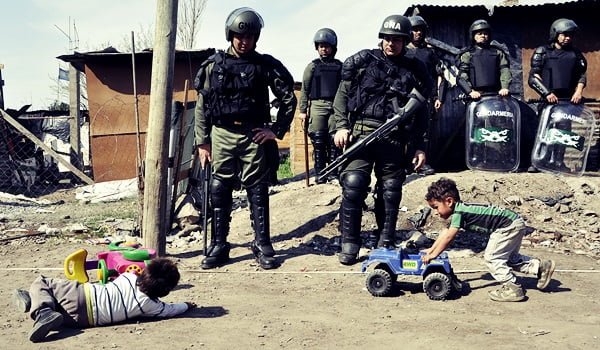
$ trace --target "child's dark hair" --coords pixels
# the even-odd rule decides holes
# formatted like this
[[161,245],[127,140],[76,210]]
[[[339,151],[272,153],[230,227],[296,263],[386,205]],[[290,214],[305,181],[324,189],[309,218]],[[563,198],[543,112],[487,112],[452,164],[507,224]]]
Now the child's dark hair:
[[156,299],[167,295],[175,288],[178,283],[180,278],[180,274],[176,265],[173,261],[165,258],[155,258],[148,264],[137,279],[137,285],[142,292],[152,299]]
[[442,201],[444,198],[449,197],[453,198],[456,201],[460,201],[460,195],[455,182],[453,180],[446,178],[442,178],[437,181],[432,183],[428,188],[425,198],[428,201],[433,200]]

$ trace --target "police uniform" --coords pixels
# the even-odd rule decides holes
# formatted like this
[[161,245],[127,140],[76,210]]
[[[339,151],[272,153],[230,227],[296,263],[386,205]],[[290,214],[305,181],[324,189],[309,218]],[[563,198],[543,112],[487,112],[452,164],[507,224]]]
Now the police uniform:
[[[531,58],[531,68],[528,81],[529,85],[544,98],[553,93],[559,99],[570,100],[576,91],[579,84],[586,85],[587,81],[587,62],[581,51],[571,45],[556,47],[557,38],[560,33],[574,32],[579,28],[572,20],[561,18],[553,22],[550,29],[549,45],[538,46]],[[563,170],[570,171],[563,163],[565,147],[560,145],[553,144],[547,146],[546,156],[548,160],[547,165],[554,167],[559,171]],[[555,123],[554,127],[563,130],[571,130],[571,122],[567,119]],[[547,104],[542,102],[539,106],[540,113]],[[532,166],[528,171],[535,172],[536,168]]]
[[496,93],[501,89],[508,89],[511,81],[510,63],[505,52],[501,49],[493,45],[488,45],[482,46],[476,45],[472,45],[461,53],[459,57],[459,77],[465,81],[470,89],[484,93]]
[[[402,190],[402,185],[405,179],[406,147],[407,143],[412,142],[417,145],[415,149],[423,149],[423,136],[426,126],[426,120],[412,110],[410,119],[386,137],[375,142],[358,152],[356,156],[349,160],[340,177],[343,189],[340,213],[340,224],[343,237],[340,261],[345,264],[354,264],[360,241],[360,232],[362,213],[362,206],[369,190],[371,174],[374,169],[377,180],[375,210],[379,230],[372,235],[381,236],[380,245],[388,245],[394,236]],[[356,140],[365,137],[382,125],[386,120],[397,112],[396,106],[406,106],[408,101],[415,101],[419,94],[420,103],[416,109],[424,104],[432,89],[432,83],[423,63],[415,58],[407,57],[403,54],[388,58],[381,49],[361,50],[344,61],[342,72],[342,79],[334,101],[335,130],[346,129],[352,131],[352,138]]]
[[[293,78],[286,68],[277,60],[271,56],[252,51],[242,56],[236,56],[232,46],[226,52],[219,51],[202,64],[195,82],[199,94],[195,112],[195,141],[197,145],[211,144],[212,168],[212,179],[210,185],[212,212],[212,242],[207,256],[202,264],[202,268],[212,268],[227,261],[230,247],[227,241],[232,204],[232,192],[238,180],[246,190],[251,212],[251,221],[255,234],[252,249],[262,268],[275,268],[274,253],[270,239],[268,184],[270,168],[279,166],[269,163],[267,151],[268,147],[276,146],[273,140],[260,144],[253,142],[253,128],[269,128],[281,140],[288,129],[293,117],[297,101],[293,91]],[[262,19],[251,9],[244,8],[233,11],[227,24],[234,28],[235,21],[259,19],[262,27]],[[275,121],[271,124],[268,88],[281,103]]]
[[341,78],[341,72],[342,64],[338,59],[327,57],[321,57],[310,62],[304,70],[299,107],[300,113],[306,113],[310,107],[308,130],[309,135],[313,144],[314,151],[315,171],[318,174],[326,165],[330,161],[332,161],[339,156],[339,149],[333,145],[328,131],[333,128],[333,108],[332,104]]

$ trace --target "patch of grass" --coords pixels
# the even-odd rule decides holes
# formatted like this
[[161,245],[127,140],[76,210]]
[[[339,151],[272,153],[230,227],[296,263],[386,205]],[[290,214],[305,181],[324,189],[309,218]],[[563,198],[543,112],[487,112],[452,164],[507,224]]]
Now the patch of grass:
[[289,178],[293,177],[293,174],[291,168],[290,159],[289,155],[283,155],[281,158],[279,167],[277,172],[277,176],[278,180],[286,179]]

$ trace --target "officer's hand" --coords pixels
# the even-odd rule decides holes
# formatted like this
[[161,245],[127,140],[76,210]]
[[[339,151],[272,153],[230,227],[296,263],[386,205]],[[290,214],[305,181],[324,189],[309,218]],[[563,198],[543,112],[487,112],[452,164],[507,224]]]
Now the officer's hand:
[[474,100],[480,99],[481,95],[478,91],[472,90],[469,94],[470,97]]
[[557,97],[554,93],[550,93],[546,98],[546,99],[549,103],[554,104],[558,102],[558,98]]
[[581,92],[577,91],[572,95],[571,102],[574,104],[579,104],[582,100],[582,96]]
[[299,113],[299,115],[298,116],[302,123],[304,123],[306,119],[307,115],[307,113]]
[[508,96],[509,94],[509,90],[505,88],[499,90],[499,95],[502,96]]
[[257,143],[258,144],[262,144],[267,141],[269,140],[273,140],[277,137],[276,136],[270,129],[266,128],[255,128],[251,130],[254,134],[253,138],[253,142]]
[[344,149],[347,144],[349,143],[350,139],[350,131],[347,129],[340,129],[335,133],[334,138],[334,143],[338,148],[343,149]]
[[422,150],[417,150],[414,155],[412,162],[412,163],[414,166],[414,170],[417,171],[426,163],[426,156],[425,152],[421,151]]
[[211,153],[211,145],[209,144],[203,144],[198,146],[198,154],[202,168],[204,168],[205,164],[208,162],[212,162]]
[[436,111],[439,111],[441,109],[442,105],[442,101],[438,99],[436,99],[434,103],[434,107]]

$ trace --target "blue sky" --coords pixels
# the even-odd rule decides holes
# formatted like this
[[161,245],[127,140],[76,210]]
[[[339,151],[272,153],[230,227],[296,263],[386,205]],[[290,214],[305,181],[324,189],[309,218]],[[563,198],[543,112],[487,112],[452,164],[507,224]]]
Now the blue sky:
[[[30,110],[45,109],[56,97],[56,79],[60,62],[56,57],[70,52],[68,39],[56,26],[69,33],[69,19],[72,27],[74,21],[78,32],[79,44],[77,51],[82,52],[99,49],[107,44],[118,46],[129,40],[131,31],[138,32],[142,28],[154,28],[156,0],[113,0],[93,1],[71,0],[25,0],[13,1],[3,0],[0,30],[3,34],[0,64],[4,64],[2,75],[5,81],[4,92],[5,107],[17,109],[26,104],[32,104]],[[337,57],[342,60],[360,49],[375,47],[378,41],[377,33],[384,18],[391,14],[402,14],[409,2],[382,0],[357,1],[337,0],[306,0],[302,1],[282,0],[239,1],[235,0],[208,0],[203,16],[196,49],[212,47],[225,49],[228,45],[224,36],[224,23],[227,16],[233,9],[244,6],[255,8],[264,19],[265,25],[258,44],[258,52],[271,54],[283,62],[297,81],[301,80],[304,68],[316,55],[312,41],[313,35],[319,28],[330,27],[337,32],[339,40]]]

